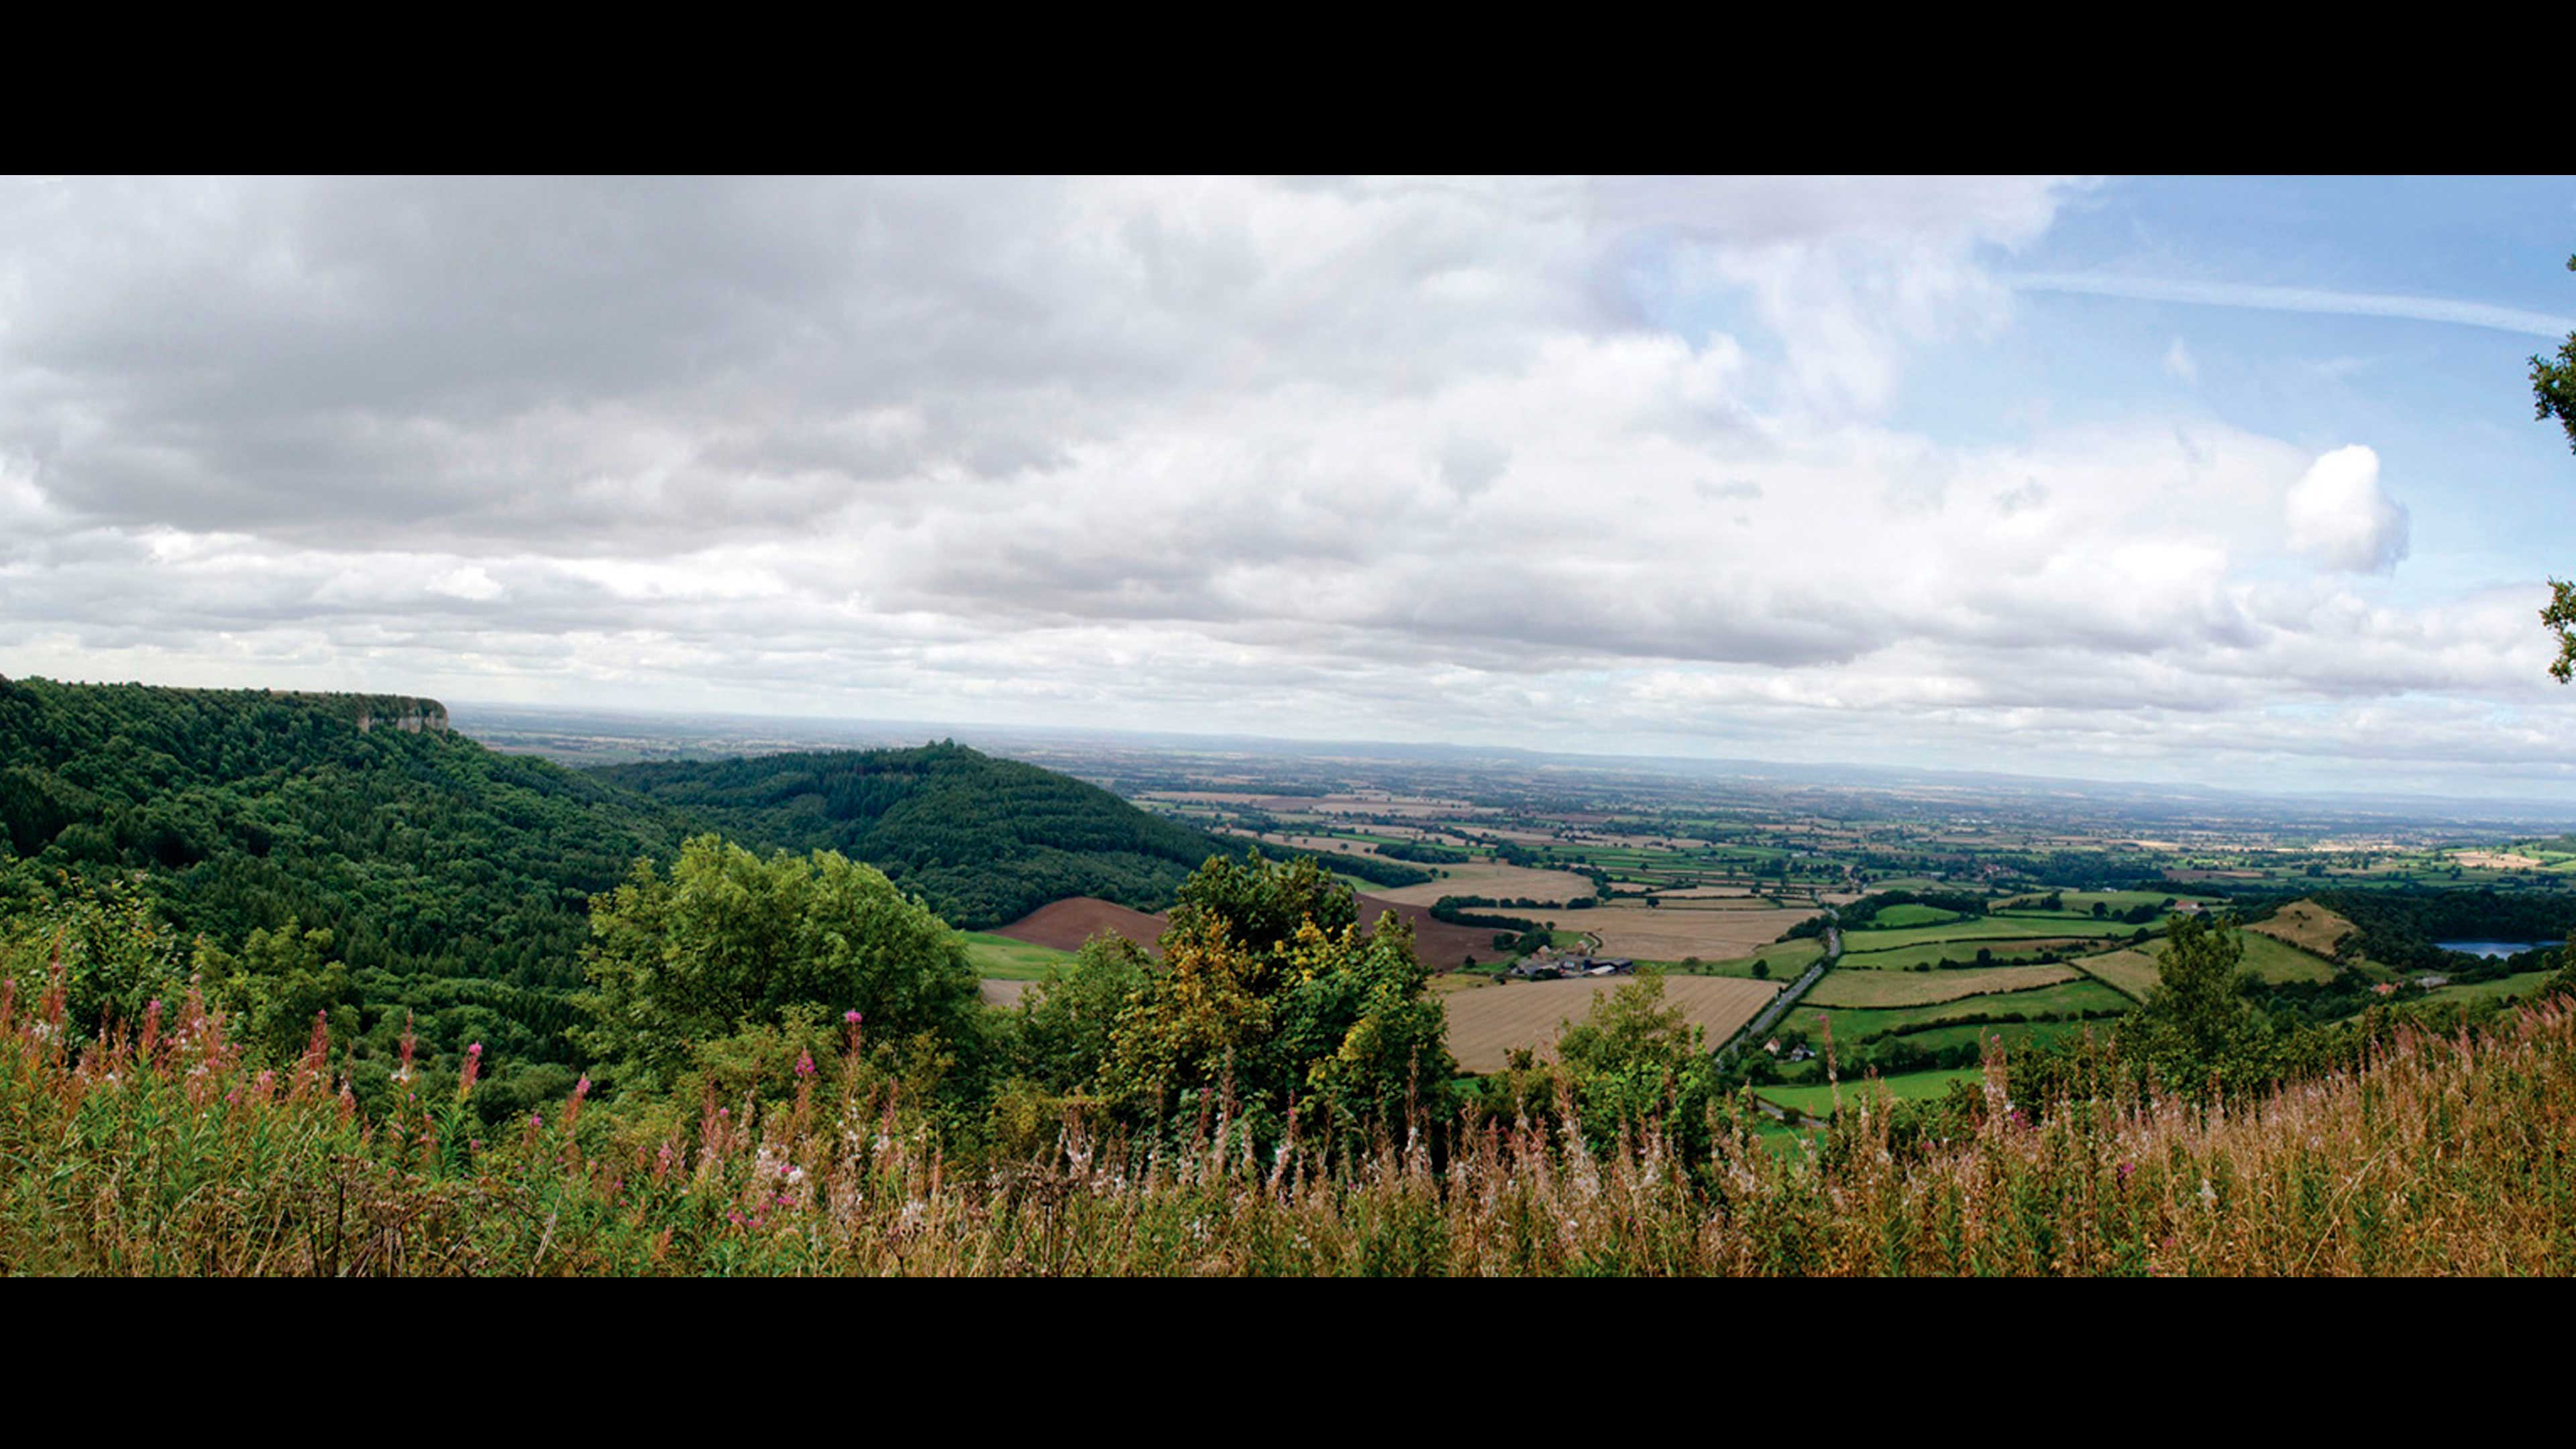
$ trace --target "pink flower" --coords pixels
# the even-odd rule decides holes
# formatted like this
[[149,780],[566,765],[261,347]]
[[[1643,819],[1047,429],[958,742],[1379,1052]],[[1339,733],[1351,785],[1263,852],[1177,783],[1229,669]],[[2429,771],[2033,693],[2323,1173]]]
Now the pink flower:
[[2124,1161],[2117,1166],[2117,1177],[2124,1182],[2132,1175],[2135,1169],[2134,1163]]
[[795,1070],[800,1077],[810,1077],[815,1073],[816,1069],[809,1052],[800,1052],[800,1058]]
[[863,1020],[863,1014],[854,1008],[845,1012],[844,1021],[852,1025],[860,1024]]
[[469,1055],[480,1057],[483,1051],[483,1045],[479,1042],[475,1042],[469,1046],[468,1051]]

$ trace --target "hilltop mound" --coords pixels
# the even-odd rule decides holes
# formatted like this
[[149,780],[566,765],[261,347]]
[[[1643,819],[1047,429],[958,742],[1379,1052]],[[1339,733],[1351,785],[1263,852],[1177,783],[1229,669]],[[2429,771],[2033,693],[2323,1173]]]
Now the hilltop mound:
[[2265,935],[2331,960],[2339,943],[2357,929],[2352,921],[2312,900],[2298,900],[2282,906],[2267,920],[2250,924],[2246,929]]

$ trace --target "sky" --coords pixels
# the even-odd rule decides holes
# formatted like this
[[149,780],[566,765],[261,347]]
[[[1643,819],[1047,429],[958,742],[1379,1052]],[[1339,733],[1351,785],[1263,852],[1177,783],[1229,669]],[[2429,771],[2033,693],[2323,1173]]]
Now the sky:
[[2485,178],[130,180],[0,181],[0,675],[410,693],[493,703],[1190,732],[1964,769],[2298,792],[2345,790],[2576,802],[2576,692],[2546,678],[2545,578],[2576,571],[2576,453],[2531,411],[2526,359],[2576,329],[2576,181]]

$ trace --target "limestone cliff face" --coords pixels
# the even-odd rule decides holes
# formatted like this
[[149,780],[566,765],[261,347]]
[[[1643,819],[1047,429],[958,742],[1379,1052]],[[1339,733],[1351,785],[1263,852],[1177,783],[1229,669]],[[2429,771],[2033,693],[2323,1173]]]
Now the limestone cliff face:
[[356,728],[363,734],[382,724],[408,733],[445,732],[450,728],[446,709],[439,701],[417,697],[376,695],[360,696],[341,696],[348,701]]

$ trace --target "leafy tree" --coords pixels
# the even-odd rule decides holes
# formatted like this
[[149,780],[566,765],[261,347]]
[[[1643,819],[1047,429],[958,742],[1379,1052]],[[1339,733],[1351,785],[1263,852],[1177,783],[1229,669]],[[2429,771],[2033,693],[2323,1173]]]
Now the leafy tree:
[[1558,1041],[1558,1053],[1587,1133],[1605,1144],[1623,1127],[1633,1130],[1651,1119],[1661,1119],[1693,1156],[1705,1149],[1707,1105],[1721,1088],[1721,1076],[1708,1051],[1704,1029],[1690,1024],[1682,1007],[1665,1005],[1665,984],[1662,972],[1647,969],[1616,990],[1596,997],[1584,1020],[1567,1028]]
[[306,1041],[316,1015],[349,1000],[352,982],[345,965],[332,958],[333,934],[328,928],[306,930],[292,916],[276,930],[254,929],[238,958],[200,938],[194,963],[198,978],[237,1016],[243,1035],[280,1058],[289,1056]]
[[1390,912],[1363,934],[1352,893],[1310,859],[1275,864],[1254,853],[1241,862],[1213,857],[1185,883],[1161,944],[1164,967],[1119,1015],[1099,1078],[1104,1092],[1136,1122],[1163,1121],[1179,1133],[1224,1111],[1257,1143],[1278,1140],[1293,1102],[1306,1129],[1349,1142],[1377,1128],[1398,1129],[1410,1108],[1445,1116],[1447,1085],[1455,1070],[1445,1044],[1445,1008],[1426,989],[1430,971],[1416,958],[1410,926]]
[[[2546,421],[2555,416],[2570,440],[2571,448],[2576,448],[2576,333],[2570,333],[2554,361],[2536,354],[2530,358],[2531,378],[2537,420]],[[2549,671],[2562,684],[2576,677],[2576,582],[2551,578],[2552,600],[2541,612],[2542,624],[2555,635],[2561,651]],[[2576,256],[2569,257],[2568,269],[2576,272]]]
[[2174,917],[2159,965],[2159,983],[2137,1010],[2122,1018],[2116,1036],[2123,1057],[2149,1068],[2164,1087],[2204,1100],[2213,1090],[2229,1098],[2267,1085],[2275,1079],[2271,1021],[2245,997],[2255,978],[2243,968],[2243,939],[2235,932],[2198,917]]
[[901,1038],[924,1032],[952,1044],[971,1039],[978,986],[962,940],[920,902],[904,897],[881,872],[831,852],[761,857],[709,834],[687,840],[667,876],[648,859],[637,863],[627,882],[592,902],[590,940],[581,953],[591,988],[575,999],[590,1019],[572,1035],[594,1059],[618,1067],[623,1084],[668,1087],[685,1068],[693,1045],[851,1011],[860,1013],[870,1033]]
[[1021,1004],[1014,1058],[1021,1075],[1049,1091],[1064,1093],[1090,1090],[1109,1053],[1120,1015],[1149,995],[1154,983],[1152,963],[1143,950],[1122,936],[1101,935],[1086,942],[1069,965],[1058,967],[1029,989]]

